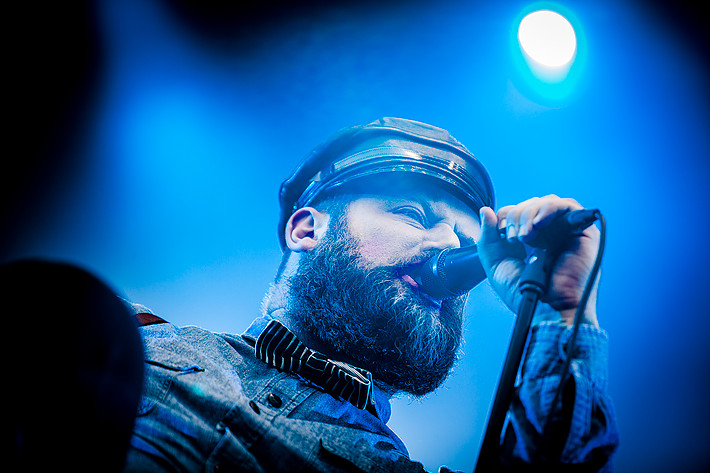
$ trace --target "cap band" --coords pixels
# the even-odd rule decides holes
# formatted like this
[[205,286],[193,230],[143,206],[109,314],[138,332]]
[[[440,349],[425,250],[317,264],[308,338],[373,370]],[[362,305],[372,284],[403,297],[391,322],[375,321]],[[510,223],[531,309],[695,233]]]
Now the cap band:
[[319,194],[329,191],[360,178],[391,172],[405,172],[428,176],[439,179],[452,186],[466,198],[468,204],[476,210],[485,205],[482,190],[473,179],[468,177],[476,172],[464,164],[440,157],[421,154],[411,150],[392,146],[383,146],[363,150],[334,162],[311,178],[307,187],[293,205],[293,211],[308,205],[314,201]]

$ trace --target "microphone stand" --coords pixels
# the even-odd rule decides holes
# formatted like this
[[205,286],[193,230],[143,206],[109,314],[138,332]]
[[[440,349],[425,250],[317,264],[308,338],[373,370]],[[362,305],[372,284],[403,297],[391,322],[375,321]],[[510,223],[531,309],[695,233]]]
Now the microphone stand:
[[522,298],[496,393],[489,417],[487,428],[482,443],[474,473],[489,473],[495,471],[499,467],[500,439],[504,422],[513,397],[514,386],[533,317],[538,300],[547,290],[551,269],[557,255],[553,254],[549,250],[536,248],[531,252],[519,283],[519,288],[522,294]]

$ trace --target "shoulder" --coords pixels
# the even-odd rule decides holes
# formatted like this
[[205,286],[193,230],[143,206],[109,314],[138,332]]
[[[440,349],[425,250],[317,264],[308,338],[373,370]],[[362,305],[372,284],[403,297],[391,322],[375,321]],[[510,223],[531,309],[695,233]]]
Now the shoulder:
[[263,363],[255,357],[253,346],[241,336],[234,334],[217,333],[198,326],[180,326],[170,322],[170,317],[155,312],[145,305],[124,299],[122,300],[136,321],[143,341],[146,361],[150,364],[165,364],[170,366],[209,367],[212,374],[221,371],[248,377],[264,369]]
[[169,322],[147,324],[139,328],[144,341],[146,360],[154,359],[177,361],[211,368],[212,370],[249,371],[250,365],[257,361],[252,349],[240,337],[219,334],[197,326],[178,326]]
[[128,309],[133,316],[143,313],[155,315],[147,306],[119,297],[119,298],[125,305]]

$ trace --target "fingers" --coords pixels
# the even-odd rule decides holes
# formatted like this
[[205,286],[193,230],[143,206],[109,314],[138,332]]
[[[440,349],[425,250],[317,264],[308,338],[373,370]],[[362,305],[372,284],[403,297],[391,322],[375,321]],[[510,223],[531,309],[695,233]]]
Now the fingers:
[[506,228],[505,233],[508,240],[517,240],[525,241],[526,236],[530,235],[534,231],[536,226],[558,212],[567,209],[575,210],[584,208],[575,200],[568,198],[560,198],[555,195],[548,195],[541,198],[535,197],[522,202],[516,205],[505,206],[499,209],[497,216],[498,220],[497,224],[499,228]]
[[[488,207],[481,208],[481,236],[479,248],[480,260],[485,269],[492,287],[507,305],[514,311],[518,310],[521,294],[518,287],[521,276],[526,266],[525,260],[529,253],[530,247],[525,242],[533,242],[538,232],[559,212],[567,210],[579,210],[583,208],[576,200],[551,195],[529,199],[518,204],[503,207],[496,213]],[[572,305],[578,304],[596,254],[598,239],[593,233],[599,231],[592,225],[560,254],[550,274],[550,286],[543,301],[548,302],[555,311],[570,310],[574,312]],[[499,229],[504,229],[506,238],[501,238]],[[588,320],[592,320],[596,315],[589,316],[584,313]]]

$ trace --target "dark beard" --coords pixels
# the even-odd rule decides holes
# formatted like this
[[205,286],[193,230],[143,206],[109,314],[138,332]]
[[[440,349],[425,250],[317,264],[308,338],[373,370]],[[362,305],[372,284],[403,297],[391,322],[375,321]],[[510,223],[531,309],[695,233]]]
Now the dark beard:
[[442,384],[456,360],[461,340],[464,297],[444,300],[440,310],[399,279],[397,269],[416,262],[403,262],[398,266],[364,269],[358,266],[356,243],[345,227],[344,222],[332,221],[333,226],[315,248],[302,256],[296,275],[289,280],[289,317],[294,329],[306,344],[334,359],[347,362],[371,371],[378,385],[390,394],[402,391],[421,396],[434,390]]

